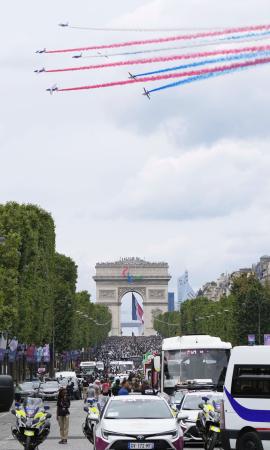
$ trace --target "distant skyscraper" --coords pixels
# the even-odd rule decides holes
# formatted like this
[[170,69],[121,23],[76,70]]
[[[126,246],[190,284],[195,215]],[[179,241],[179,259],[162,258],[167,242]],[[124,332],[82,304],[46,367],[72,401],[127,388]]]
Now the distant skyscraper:
[[179,310],[182,305],[180,304],[186,300],[191,299],[195,297],[195,293],[189,283],[188,272],[189,271],[185,271],[185,272],[182,276],[178,278],[177,282],[178,302],[178,306]]
[[174,292],[168,292],[168,312],[173,312],[175,308],[175,299]]

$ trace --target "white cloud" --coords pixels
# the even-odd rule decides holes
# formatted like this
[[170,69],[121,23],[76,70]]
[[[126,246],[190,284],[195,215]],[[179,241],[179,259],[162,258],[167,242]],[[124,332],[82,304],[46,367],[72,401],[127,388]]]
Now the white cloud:
[[150,159],[139,172],[129,179],[124,187],[112,204],[110,214],[114,212],[129,218],[146,218],[166,220],[183,220],[213,217],[226,216],[236,211],[248,208],[265,197],[268,198],[269,184],[270,157],[266,146],[259,143],[237,142],[223,141],[209,148],[194,149],[176,156]]

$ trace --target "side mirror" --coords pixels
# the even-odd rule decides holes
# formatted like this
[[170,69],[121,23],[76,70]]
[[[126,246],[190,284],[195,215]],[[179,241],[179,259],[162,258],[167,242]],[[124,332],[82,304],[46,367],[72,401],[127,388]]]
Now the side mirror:
[[181,412],[177,415],[177,420],[178,422],[187,420],[189,417],[188,415]]
[[13,381],[11,377],[6,375],[1,375],[0,378],[0,412],[8,412],[12,404],[14,397],[14,386]]
[[13,408],[11,411],[11,414],[16,415],[16,412]]
[[47,419],[50,419],[52,417],[51,413],[47,413],[46,415]]
[[50,408],[50,406],[46,405],[44,407],[45,412],[46,410],[47,412]]
[[84,409],[84,411],[88,413],[89,409],[89,408],[85,406]]

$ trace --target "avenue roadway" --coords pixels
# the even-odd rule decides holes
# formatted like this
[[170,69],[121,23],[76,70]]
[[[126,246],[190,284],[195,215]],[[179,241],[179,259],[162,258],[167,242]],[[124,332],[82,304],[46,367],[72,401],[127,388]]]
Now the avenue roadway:
[[[68,445],[64,446],[65,449],[76,450],[92,450],[92,446],[85,438],[82,431],[82,424],[84,421],[86,415],[83,410],[83,401],[79,400],[80,401],[73,401],[71,405],[70,426]],[[15,422],[15,417],[10,414],[12,413],[4,413],[0,415],[0,450],[22,450],[22,446],[11,436],[11,427]],[[51,431],[48,439],[40,446],[40,450],[54,450],[64,447],[58,444],[59,440],[59,428],[56,419],[56,406],[55,402],[47,402],[51,407],[50,411],[52,415],[51,424]],[[196,448],[196,450],[202,450],[202,446],[190,446],[187,448]]]

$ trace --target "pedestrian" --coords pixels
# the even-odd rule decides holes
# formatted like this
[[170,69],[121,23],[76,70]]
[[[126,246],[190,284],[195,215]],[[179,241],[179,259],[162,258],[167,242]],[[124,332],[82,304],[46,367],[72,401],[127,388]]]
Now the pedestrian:
[[127,380],[124,380],[122,383],[122,385],[118,393],[119,396],[125,395],[129,395],[129,384]]
[[109,395],[110,385],[109,380],[107,379],[105,379],[102,384],[102,393],[104,396],[108,396]]
[[60,431],[60,435],[61,439],[58,444],[67,444],[67,440],[69,428],[69,419],[70,411],[69,413],[70,404],[70,400],[68,396],[66,388],[62,387],[61,387],[59,391],[59,393],[57,403],[57,420],[59,425]]
[[82,383],[83,389],[83,399],[85,403],[87,399],[87,395],[88,389],[89,384],[86,377],[84,377],[84,379]]
[[120,388],[120,379],[118,378],[116,378],[114,383],[112,387],[112,394],[113,396],[117,396],[119,392]]
[[97,402],[101,393],[101,383],[99,379],[96,379],[93,386],[94,386],[95,391],[95,395]]
[[74,383],[70,377],[67,387],[67,393],[69,397],[70,400],[73,400],[74,398]]

